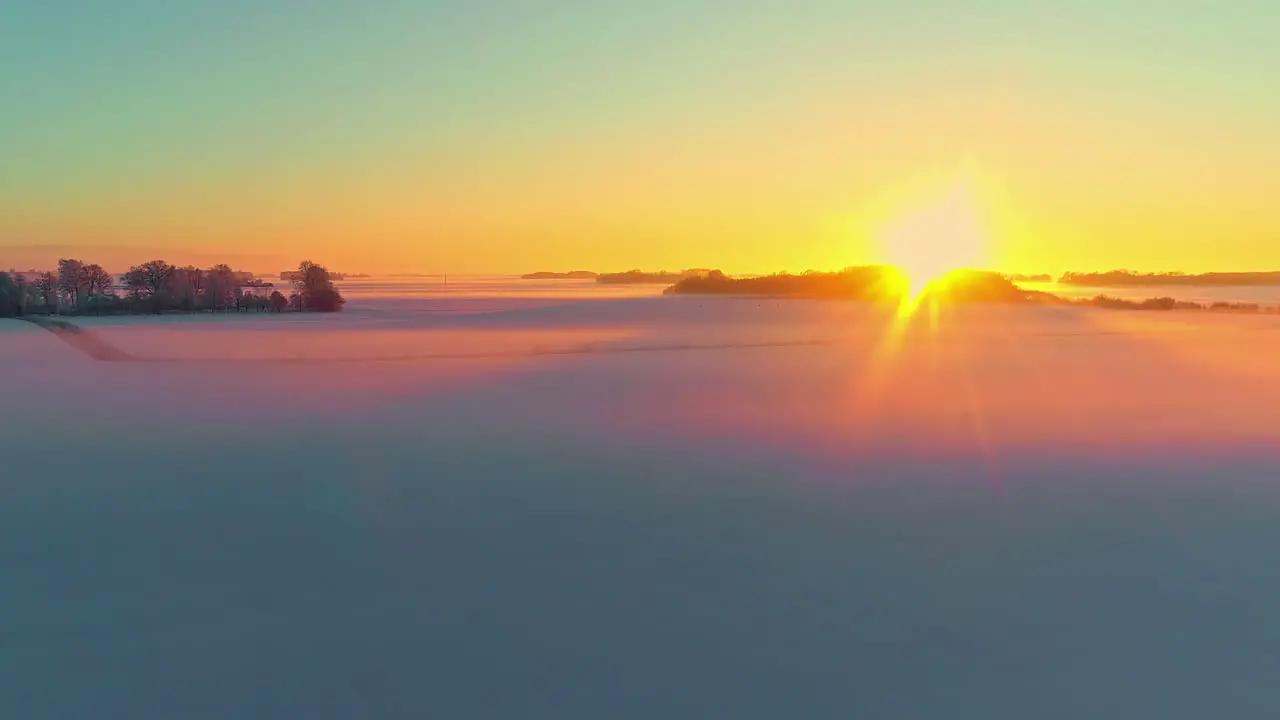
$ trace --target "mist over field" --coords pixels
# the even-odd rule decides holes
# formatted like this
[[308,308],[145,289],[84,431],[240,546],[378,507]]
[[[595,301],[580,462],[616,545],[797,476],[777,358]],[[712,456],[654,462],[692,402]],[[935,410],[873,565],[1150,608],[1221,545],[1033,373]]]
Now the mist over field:
[[1220,720],[1280,718],[1280,623],[1280,241],[1280,15],[1272,2],[1011,2],[783,0],[402,0],[294,3],[246,0],[0,1],[0,720],[778,720]]
[[0,716],[17,718],[826,717],[1133,718],[1266,717],[1280,711],[1272,676],[1280,635],[1268,618],[1280,584],[1271,550],[1280,542],[1280,334],[1275,316],[1112,312],[1082,308],[955,306],[905,319],[864,303],[660,296],[661,288],[616,289],[488,278],[460,282],[367,280],[341,286],[349,304],[342,313],[73,318],[88,334],[123,353],[117,362],[95,361],[60,335],[17,320],[0,320],[0,394],[8,414],[0,441]]

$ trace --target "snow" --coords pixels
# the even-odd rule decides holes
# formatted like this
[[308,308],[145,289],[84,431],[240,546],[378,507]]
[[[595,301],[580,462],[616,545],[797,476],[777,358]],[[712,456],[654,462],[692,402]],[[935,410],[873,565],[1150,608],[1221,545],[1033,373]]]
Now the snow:
[[919,718],[1266,717],[1280,710],[1272,685],[1280,632],[1269,618],[1280,580],[1272,555],[1280,539],[1280,317],[969,307],[918,318],[893,333],[893,315],[857,304],[591,295],[552,298],[519,289],[482,297],[363,297],[341,314],[76,320],[136,358],[131,362],[95,362],[43,329],[0,319],[0,393],[7,415],[0,446],[0,718],[687,717]]

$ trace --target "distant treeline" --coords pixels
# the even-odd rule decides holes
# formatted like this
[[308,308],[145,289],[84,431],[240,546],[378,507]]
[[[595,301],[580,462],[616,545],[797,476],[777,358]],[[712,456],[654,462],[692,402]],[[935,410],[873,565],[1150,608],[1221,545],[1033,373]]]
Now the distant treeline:
[[[786,273],[755,277],[733,278],[717,270],[706,274],[685,277],[666,291],[670,294],[699,294],[879,301],[896,301],[901,299],[907,289],[901,272],[889,266],[859,266],[836,272],[822,272],[812,271],[797,275]],[[966,270],[950,274],[945,283],[934,284],[932,292],[953,301],[992,302],[1028,302],[1044,294],[1022,289],[998,273]]]
[[1197,274],[1190,274],[1178,272],[1158,273],[1142,273],[1126,270],[1116,270],[1111,272],[1093,273],[1067,272],[1059,278],[1058,283],[1071,285],[1093,287],[1164,286],[1275,286],[1280,285],[1280,271],[1260,272],[1216,272]]
[[1013,282],[1046,283],[1053,283],[1053,277],[1046,272],[1041,274],[1006,274],[1002,276]]
[[[373,276],[361,273],[351,273],[329,272],[329,276],[332,281],[341,281],[351,279],[366,279]],[[298,272],[295,270],[280,272],[278,279],[291,282],[293,277]]]
[[690,278],[704,277],[713,272],[711,269],[690,269],[677,273],[664,271],[658,272],[646,272],[636,269],[625,272],[602,274],[596,278],[596,282],[602,284],[667,284],[674,283]]
[[1263,306],[1256,303],[1249,303],[1221,301],[1210,303],[1201,303],[1177,300],[1171,297],[1157,297],[1140,300],[1130,300],[1103,295],[1087,299],[1060,299],[1064,304],[1089,306],[1107,309],[1126,310],[1154,310],[1158,311],[1181,310],[1210,311],[1218,312],[1271,313],[1280,312],[1280,308]]
[[75,259],[60,260],[56,271],[0,272],[0,318],[34,314],[157,314],[169,312],[281,312],[285,310],[330,312],[340,310],[346,301],[332,284],[332,277],[324,267],[308,261],[301,262],[297,271],[290,273],[291,291],[287,296],[272,285],[222,264],[203,269],[192,266],[174,266],[162,260],[155,260],[132,267],[118,278],[96,264],[87,264]]
[[533,280],[586,279],[595,279],[600,275],[596,272],[581,270],[575,270],[567,272],[555,272],[541,271],[522,275],[520,279]]

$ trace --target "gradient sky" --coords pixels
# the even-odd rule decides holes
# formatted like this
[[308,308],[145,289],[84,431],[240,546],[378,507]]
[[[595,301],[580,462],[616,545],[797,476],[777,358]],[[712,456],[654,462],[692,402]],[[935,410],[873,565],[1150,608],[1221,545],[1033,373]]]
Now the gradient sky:
[[877,226],[934,190],[966,179],[989,217],[996,267],[1013,270],[1280,268],[1280,17],[1271,0],[1007,1],[688,0],[422,0],[267,2],[256,0],[13,0],[0,8],[0,245],[100,246],[106,263],[126,261],[119,246],[164,247],[174,253],[305,256],[344,270],[509,271],[716,266],[733,272],[834,268],[867,260]]

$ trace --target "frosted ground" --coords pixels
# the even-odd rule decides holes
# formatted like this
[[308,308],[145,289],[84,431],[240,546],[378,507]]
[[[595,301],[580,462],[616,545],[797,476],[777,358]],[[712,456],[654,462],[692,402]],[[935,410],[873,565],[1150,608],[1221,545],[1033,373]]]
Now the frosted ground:
[[0,718],[1134,718],[1277,717],[1280,479],[1280,317],[964,307],[896,326],[891,314],[855,304],[657,297],[658,290],[463,284],[445,294],[375,283],[350,286],[351,306],[341,315],[76,320],[135,359],[98,363],[36,326],[0,320],[0,475]]

